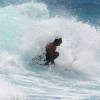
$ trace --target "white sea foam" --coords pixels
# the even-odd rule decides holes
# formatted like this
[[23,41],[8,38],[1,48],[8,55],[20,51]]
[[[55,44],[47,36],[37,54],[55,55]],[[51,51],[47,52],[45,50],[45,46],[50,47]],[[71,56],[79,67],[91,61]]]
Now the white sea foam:
[[98,75],[100,71],[99,66],[100,66],[99,59],[99,55],[100,39],[99,32],[97,32],[95,28],[91,26],[87,23],[79,22],[75,19],[71,19],[60,17],[62,18],[56,17],[55,18],[51,18],[46,20],[38,21],[33,21],[32,29],[31,27],[28,31],[28,32],[25,33],[23,37],[23,43],[22,47],[25,48],[22,50],[25,50],[26,48],[27,52],[29,52],[34,55],[35,53],[35,55],[43,52],[46,45],[47,44],[52,41],[57,37],[62,37],[63,41],[62,45],[61,46],[58,50],[59,50],[60,54],[59,58],[56,61],[56,63],[59,63],[59,65],[67,67],[73,66],[82,71],[87,73],[91,72],[96,74],[98,71]]
[[[0,26],[1,24],[0,33],[0,46],[1,50],[4,49],[0,53],[0,71],[1,75],[0,84],[1,88],[0,95],[1,98],[9,100],[14,100],[13,97],[15,98],[18,97],[18,100],[26,100],[22,98],[25,97],[24,93],[27,93],[27,96],[32,99],[36,97],[41,96],[38,98],[44,97],[43,99],[47,98],[54,99],[53,97],[57,97],[63,100],[67,98],[67,99],[70,98],[74,100],[74,98],[78,99],[82,98],[82,99],[87,96],[91,95],[95,96],[92,93],[99,97],[99,91],[92,90],[94,91],[90,93],[92,86],[98,86],[99,82],[95,85],[94,83],[86,84],[84,86],[76,79],[78,81],[72,81],[68,79],[66,81],[66,77],[65,75],[63,80],[63,74],[68,75],[67,78],[70,76],[74,76],[78,73],[75,73],[73,70],[72,73],[69,71],[65,73],[61,72],[61,73],[55,71],[55,74],[51,71],[47,70],[42,72],[40,68],[38,73],[38,69],[36,69],[36,72],[31,72],[35,70],[33,68],[29,73],[24,76],[23,74],[26,70],[24,65],[27,65],[26,61],[26,57],[28,60],[32,60],[32,58],[45,52],[45,47],[48,43],[53,41],[55,38],[62,37],[63,42],[59,48],[57,50],[59,51],[60,55],[55,61],[57,65],[58,66],[66,68],[71,68],[71,70],[75,69],[76,72],[78,71],[81,73],[85,73],[85,75],[90,77],[90,78],[94,76],[95,77],[100,76],[100,67],[99,69],[100,64],[99,59],[100,61],[100,54],[99,56],[100,46],[100,35],[98,31],[93,27],[87,23],[83,23],[82,21],[78,21],[76,18],[61,17],[56,16],[51,18],[50,13],[46,4],[42,3],[34,2],[33,0],[33,3],[28,3],[17,5],[12,5],[2,8],[0,8],[0,20]],[[82,78],[80,74],[80,79]],[[81,91],[81,88],[85,88],[83,89]],[[78,92],[76,90],[80,89]],[[34,67],[36,66],[32,66],[30,67]],[[11,83],[12,81],[13,85]],[[5,50],[6,52],[3,51]]]
[[1,79],[0,80],[0,99],[3,100],[25,100],[25,94],[23,90],[20,90],[20,87],[16,86],[9,82],[5,80]]

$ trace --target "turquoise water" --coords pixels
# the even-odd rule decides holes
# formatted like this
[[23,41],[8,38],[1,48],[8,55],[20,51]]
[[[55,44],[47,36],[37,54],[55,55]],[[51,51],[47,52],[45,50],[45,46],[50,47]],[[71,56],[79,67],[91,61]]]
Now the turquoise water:
[[[100,37],[99,24],[95,22],[91,23],[91,18],[99,21],[99,14],[97,19],[90,16],[86,17],[84,12],[82,17],[82,10],[84,11],[84,7],[80,8],[81,13],[74,11],[75,5],[71,8],[59,1],[51,2],[51,3],[47,0],[36,1],[14,1],[10,1],[5,1],[0,2],[1,7],[0,10],[0,68],[0,100],[99,100],[100,98],[100,61],[100,56],[99,52],[100,42]],[[49,42],[53,41],[55,37],[62,37],[63,41],[62,46],[57,49],[61,55],[55,60],[56,66],[41,66],[38,64],[44,62],[38,60],[38,56],[43,54],[45,51],[45,45]],[[71,6],[75,2],[70,2],[69,6]],[[56,8],[51,4],[55,4],[56,4]],[[89,8],[88,12],[91,14]],[[98,28],[94,26],[97,24]],[[80,3],[85,3],[84,1]]]

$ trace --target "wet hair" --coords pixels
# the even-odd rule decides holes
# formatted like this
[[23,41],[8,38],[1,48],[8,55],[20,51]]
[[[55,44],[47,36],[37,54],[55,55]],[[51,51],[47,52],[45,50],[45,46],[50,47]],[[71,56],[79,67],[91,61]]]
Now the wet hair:
[[59,39],[55,39],[54,42],[55,44],[62,43],[62,38],[57,38]]
[[56,39],[55,38],[54,43],[58,43],[58,41],[60,40]]
[[59,42],[63,43],[62,42],[62,38],[59,38]]

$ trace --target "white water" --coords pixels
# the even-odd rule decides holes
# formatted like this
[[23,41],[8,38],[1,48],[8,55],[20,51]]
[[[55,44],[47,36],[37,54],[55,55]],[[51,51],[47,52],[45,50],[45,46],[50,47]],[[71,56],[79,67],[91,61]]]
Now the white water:
[[[79,100],[84,99],[89,100],[93,99],[95,100],[99,100],[100,91],[99,87],[100,81],[99,82],[100,72],[100,67],[99,69],[100,64],[99,60],[100,60],[99,50],[100,44],[100,39],[99,32],[93,27],[87,23],[82,23],[84,22],[79,21],[75,18],[62,16],[60,17],[56,16],[51,18],[49,16],[50,14],[46,4],[35,2],[31,3],[27,3],[15,6],[11,5],[0,9],[0,27],[1,25],[0,32],[0,74],[0,99],[3,100],[52,100]],[[59,57],[56,61],[56,68],[45,68],[41,66],[37,65],[30,65],[32,58],[38,55],[43,53],[45,50],[45,45],[49,42],[53,41],[57,37],[62,37],[63,41],[62,45],[57,49],[60,53]]]

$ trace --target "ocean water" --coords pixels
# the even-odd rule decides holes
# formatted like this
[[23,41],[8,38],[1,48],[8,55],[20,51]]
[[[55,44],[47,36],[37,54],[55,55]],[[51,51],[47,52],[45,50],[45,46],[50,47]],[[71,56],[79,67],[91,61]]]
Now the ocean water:
[[[1,0],[0,3],[0,62],[0,100],[100,100],[100,27],[100,1],[98,0],[93,1],[91,0],[59,0]],[[53,65],[47,66],[40,65],[44,61],[39,59],[39,55],[43,55],[45,52],[45,47],[49,42],[53,41],[56,37],[62,37],[63,41],[62,45],[56,49],[59,51],[60,55],[55,61],[56,65],[54,67]]]

